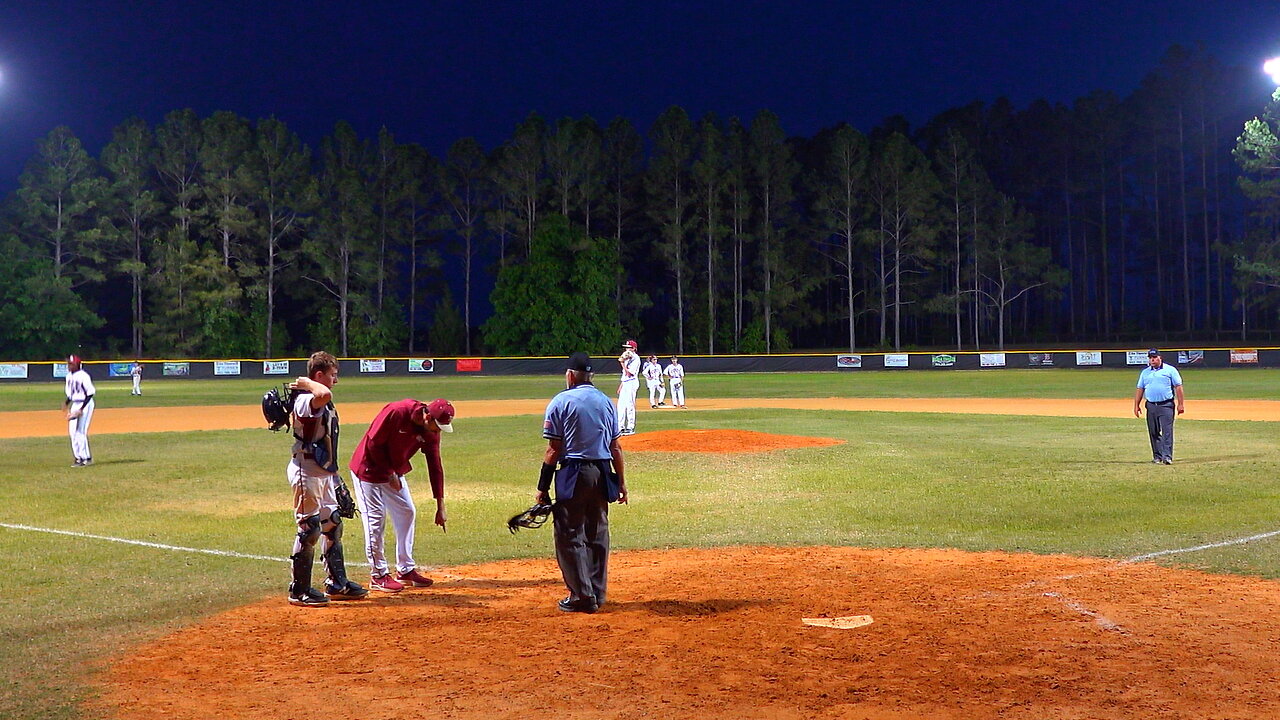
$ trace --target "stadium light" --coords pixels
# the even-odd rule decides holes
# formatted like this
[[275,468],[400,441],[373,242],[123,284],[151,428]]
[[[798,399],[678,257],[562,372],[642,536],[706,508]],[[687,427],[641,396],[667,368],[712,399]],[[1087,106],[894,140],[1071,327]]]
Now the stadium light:
[[1280,57],[1267,60],[1263,66],[1263,71],[1271,77],[1274,83],[1278,86],[1280,86]]

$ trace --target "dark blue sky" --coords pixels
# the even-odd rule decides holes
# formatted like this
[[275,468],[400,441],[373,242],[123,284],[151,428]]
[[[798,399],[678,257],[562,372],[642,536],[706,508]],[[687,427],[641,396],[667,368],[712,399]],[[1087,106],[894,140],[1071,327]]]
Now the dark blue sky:
[[[482,2],[178,2],[53,2],[9,0],[0,5],[0,190],[11,191],[37,140],[58,124],[67,124],[96,153],[118,123],[135,114],[155,124],[169,111],[190,106],[203,115],[224,108],[254,119],[274,113],[314,145],[341,118],[369,136],[384,124],[402,141],[418,141],[437,154],[456,138],[473,135],[488,147],[503,140],[531,109],[549,118],[590,114],[603,123],[620,114],[646,127],[666,105],[681,104],[695,117],[707,111],[749,117],[762,107],[776,111],[789,134],[807,134],[845,120],[865,130],[896,112],[919,124],[947,107],[1005,96],[1021,108],[1036,98],[1068,102],[1096,88],[1129,93],[1172,43],[1201,44],[1226,64],[1259,65],[1269,53],[1280,53],[1280,1],[1133,0],[1050,2],[1030,0],[854,2]],[[1259,108],[1271,89],[1259,72]]]

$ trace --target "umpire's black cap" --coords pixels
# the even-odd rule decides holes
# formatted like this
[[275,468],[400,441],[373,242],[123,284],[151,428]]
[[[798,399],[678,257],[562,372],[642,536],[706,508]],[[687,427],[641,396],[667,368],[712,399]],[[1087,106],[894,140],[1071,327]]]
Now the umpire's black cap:
[[584,352],[577,352],[568,357],[566,369],[582,372],[592,372],[589,355]]
[[1155,348],[1150,348],[1147,353],[1148,357],[1153,357],[1160,356],[1160,351]]

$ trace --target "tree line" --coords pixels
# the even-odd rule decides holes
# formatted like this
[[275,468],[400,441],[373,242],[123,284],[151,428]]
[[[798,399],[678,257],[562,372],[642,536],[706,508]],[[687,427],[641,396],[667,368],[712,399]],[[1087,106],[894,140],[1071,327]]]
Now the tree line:
[[678,105],[664,111],[643,136],[629,119],[527,117],[494,149],[462,137],[438,157],[386,130],[365,138],[341,120],[314,150],[276,117],[252,121],[229,112],[174,111],[153,127],[138,118],[125,121],[95,158],[65,126],[42,139],[0,215],[0,347],[12,358],[55,357],[78,345],[142,357],[281,356],[324,346],[344,355],[561,354],[572,346],[610,353],[623,335],[679,353],[779,352],[799,348],[1004,347],[1006,342],[1113,342],[1150,337],[1219,338],[1274,324],[1274,269],[1277,180],[1256,179],[1275,165],[1248,166],[1247,135],[1235,138],[1255,105],[1250,75],[1196,50],[1175,46],[1129,97],[1097,91],[1066,105],[1039,101],[1020,111],[1004,100],[948,109],[915,130],[896,116],[865,133],[843,124],[807,137],[788,135],[778,117],[765,109],[748,118],[691,117]]

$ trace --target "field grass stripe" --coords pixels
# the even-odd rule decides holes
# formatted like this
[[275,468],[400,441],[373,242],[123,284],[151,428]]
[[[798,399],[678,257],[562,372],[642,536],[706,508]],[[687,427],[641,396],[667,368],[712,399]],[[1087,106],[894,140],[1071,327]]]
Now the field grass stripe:
[[[45,533],[126,544],[180,552],[185,552],[237,558],[278,562],[288,562],[288,558],[248,554],[231,551],[211,549],[186,547],[152,542],[55,529],[43,528],[18,524],[0,523],[0,527],[11,529]],[[368,567],[367,563],[347,563],[347,565],[357,567]]]
[[1280,529],[1246,537],[1214,543],[1199,545],[1190,547],[1164,550],[1132,557],[1121,561],[1122,564],[1140,562],[1158,557],[1199,551],[1244,544],[1273,537],[1280,535]]

